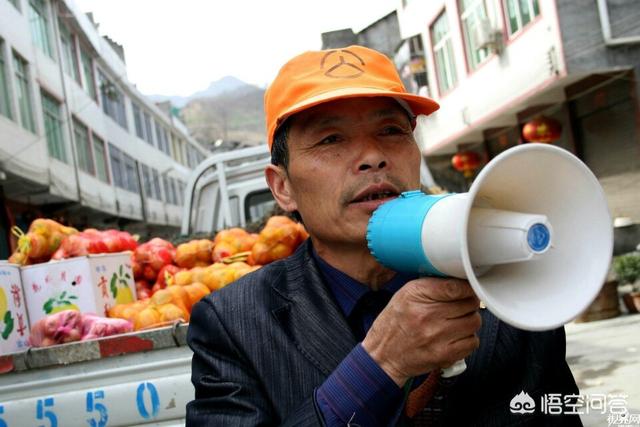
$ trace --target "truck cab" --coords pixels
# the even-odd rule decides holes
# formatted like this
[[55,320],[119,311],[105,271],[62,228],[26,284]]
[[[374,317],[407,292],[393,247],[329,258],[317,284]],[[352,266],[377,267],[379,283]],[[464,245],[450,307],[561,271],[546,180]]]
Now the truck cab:
[[275,202],[267,185],[264,175],[264,167],[270,163],[270,153],[265,145],[213,155],[201,163],[192,173],[186,186],[181,231],[181,235],[202,234],[211,234],[220,229],[237,226],[244,227],[248,224],[259,220],[274,207]]

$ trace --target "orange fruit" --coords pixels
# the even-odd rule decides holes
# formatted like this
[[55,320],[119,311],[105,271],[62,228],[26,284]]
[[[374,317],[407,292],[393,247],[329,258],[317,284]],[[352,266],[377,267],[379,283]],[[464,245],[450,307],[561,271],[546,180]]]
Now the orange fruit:
[[196,282],[188,285],[183,288],[187,293],[189,297],[190,301],[192,305],[194,304],[204,297],[210,293],[210,291],[208,287],[202,283]]
[[161,322],[161,315],[155,306],[149,306],[141,311],[135,316],[134,321],[134,329],[138,330],[151,327]]
[[169,304],[165,304],[155,307],[160,314],[160,321],[163,322],[180,320],[185,321],[186,317],[184,311],[176,305],[171,303],[167,303]]

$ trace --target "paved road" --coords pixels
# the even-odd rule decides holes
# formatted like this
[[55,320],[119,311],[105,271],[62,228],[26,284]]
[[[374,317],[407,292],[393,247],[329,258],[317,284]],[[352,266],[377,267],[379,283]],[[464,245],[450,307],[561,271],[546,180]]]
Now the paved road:
[[[627,407],[630,414],[640,414],[640,314],[626,315],[612,319],[586,323],[566,325],[567,339],[567,360],[572,369],[579,388],[582,395],[627,395]],[[608,413],[604,415],[597,411],[581,417],[586,427],[594,427],[609,426],[607,419]]]

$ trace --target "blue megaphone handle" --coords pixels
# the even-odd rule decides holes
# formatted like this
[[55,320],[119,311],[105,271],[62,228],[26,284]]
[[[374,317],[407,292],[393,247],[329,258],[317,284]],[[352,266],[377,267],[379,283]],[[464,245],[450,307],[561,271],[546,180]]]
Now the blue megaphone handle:
[[433,205],[452,194],[438,195],[427,195],[418,190],[403,192],[398,198],[385,203],[376,209],[369,221],[367,231],[367,239],[369,249],[378,262],[393,270],[408,273],[417,273],[423,276],[432,276],[447,277],[437,270],[425,255],[422,243],[422,226],[426,215]]

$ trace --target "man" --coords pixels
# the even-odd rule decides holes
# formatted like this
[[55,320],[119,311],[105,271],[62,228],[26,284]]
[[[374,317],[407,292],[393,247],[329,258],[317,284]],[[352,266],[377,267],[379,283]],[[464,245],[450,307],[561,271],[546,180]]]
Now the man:
[[[439,106],[431,99],[407,94],[389,58],[365,47],[353,46],[343,49],[306,53],[294,58],[283,67],[265,95],[268,141],[273,155],[264,175],[280,207],[301,217],[311,237],[292,256],[266,266],[203,300],[193,308],[188,340],[194,352],[192,378],[197,398],[186,407],[188,425],[362,425],[581,425],[577,417],[549,416],[541,419],[541,413],[511,413],[510,401],[524,390],[536,403],[547,393],[577,394],[576,386],[565,360],[564,330],[536,333],[521,331],[499,322],[489,311],[482,310],[468,283],[460,280],[410,277],[395,273],[378,264],[368,250],[365,237],[368,220],[376,207],[405,191],[419,188],[420,151],[413,136],[416,115],[433,113]],[[461,375],[448,379],[440,378],[441,369],[465,357],[469,368]]]

